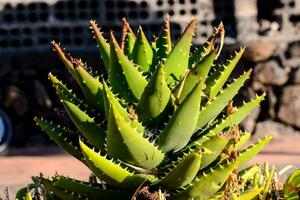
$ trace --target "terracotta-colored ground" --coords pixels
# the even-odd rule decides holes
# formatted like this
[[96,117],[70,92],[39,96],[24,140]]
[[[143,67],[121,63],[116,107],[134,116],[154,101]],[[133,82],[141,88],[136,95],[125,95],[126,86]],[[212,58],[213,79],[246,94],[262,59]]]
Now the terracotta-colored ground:
[[[62,174],[87,181],[89,175],[89,171],[85,166],[75,159],[65,154],[56,147],[35,147],[37,148],[17,149],[12,151],[12,155],[7,157],[0,157],[0,197],[4,198],[3,190],[8,187],[10,195],[10,199],[14,199],[14,194],[18,188],[25,185],[30,182],[30,177],[33,175],[37,175],[41,172],[46,176],[52,176],[56,171]],[[252,161],[252,163],[259,163],[268,162],[275,165],[280,169],[287,164],[291,164],[296,167],[300,167],[300,136],[291,136],[287,138],[276,138],[267,146],[263,152]]]

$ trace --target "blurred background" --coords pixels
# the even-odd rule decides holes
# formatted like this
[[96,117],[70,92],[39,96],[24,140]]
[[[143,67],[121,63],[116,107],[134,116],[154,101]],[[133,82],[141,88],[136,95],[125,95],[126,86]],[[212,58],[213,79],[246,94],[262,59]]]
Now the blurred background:
[[[227,51],[237,50],[241,46],[248,46],[235,74],[239,73],[252,67],[254,75],[241,92],[239,96],[246,100],[263,91],[268,93],[267,99],[241,124],[249,131],[253,132],[255,137],[271,133],[281,142],[288,140],[286,147],[269,147],[278,154],[287,151],[286,156],[293,156],[294,163],[299,164],[299,153],[294,137],[300,136],[300,0],[147,0],[16,0],[0,0],[0,154],[7,154],[12,156],[27,155],[26,150],[19,150],[14,147],[27,147],[27,149],[43,146],[51,148],[53,145],[46,135],[35,126],[32,119],[36,115],[51,119],[66,120],[65,114],[62,110],[54,91],[47,79],[49,70],[70,85],[74,84],[51,48],[50,42],[54,40],[61,43],[75,57],[81,57],[101,73],[101,61],[96,45],[88,28],[89,20],[95,19],[105,34],[111,29],[120,37],[122,17],[126,17],[134,31],[141,24],[149,39],[153,34],[157,35],[166,15],[170,14],[172,38],[175,42],[193,16],[199,21],[196,35],[194,39],[194,44],[200,44],[212,33],[213,27],[223,21],[226,30],[225,49],[222,55],[228,56]],[[37,154],[42,154],[49,151],[36,148]],[[8,144],[12,147],[7,151]]]

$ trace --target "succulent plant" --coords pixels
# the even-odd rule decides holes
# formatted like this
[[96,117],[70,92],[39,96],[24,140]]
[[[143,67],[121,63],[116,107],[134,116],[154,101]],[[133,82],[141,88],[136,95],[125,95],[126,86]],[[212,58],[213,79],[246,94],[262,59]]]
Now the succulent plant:
[[139,27],[136,36],[124,18],[120,45],[115,38],[113,32],[110,32],[110,42],[106,41],[95,21],[90,21],[91,29],[98,46],[106,73],[101,75],[81,60],[73,58],[62,49],[58,43],[53,42],[53,48],[81,89],[84,97],[84,101],[50,72],[49,77],[66,111],[77,130],[73,130],[51,121],[36,117],[35,121],[60,147],[83,163],[91,170],[93,177],[89,183],[54,174],[53,178],[35,177],[33,187],[23,188],[16,198],[22,199],[25,193],[33,188],[40,188],[45,199],[148,199],[151,195],[157,199],[254,199],[260,196],[264,198],[269,191],[271,176],[261,173],[258,164],[243,170],[246,163],[250,160],[271,140],[271,135],[267,136],[251,146],[244,148],[251,133],[240,131],[237,125],[264,99],[265,93],[238,107],[233,106],[233,99],[250,75],[251,69],[229,83],[229,77],[244,52],[243,47],[223,64],[218,64],[218,57],[223,46],[224,30],[222,22],[204,44],[197,48],[190,48],[196,26],[196,19],[191,21],[176,44],[172,44],[169,21],[167,17],[160,34],[152,43],[148,41],[141,27]]

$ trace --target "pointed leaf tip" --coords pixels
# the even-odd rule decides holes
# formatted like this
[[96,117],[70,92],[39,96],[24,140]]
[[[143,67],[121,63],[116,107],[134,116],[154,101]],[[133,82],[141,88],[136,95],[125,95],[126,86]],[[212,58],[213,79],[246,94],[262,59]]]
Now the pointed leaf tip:
[[184,75],[185,71],[188,66],[190,49],[193,36],[196,24],[196,20],[194,18],[189,24],[183,33],[181,37],[173,49],[168,56],[164,64],[165,64],[165,73],[167,81],[170,85],[174,85],[175,81],[178,81]]
[[153,52],[151,47],[143,31],[141,26],[139,26],[138,31],[138,35],[133,48],[132,53],[133,63],[140,65],[143,71],[146,72],[149,70],[152,63],[153,57]]
[[76,74],[74,70],[73,60],[74,60],[70,55],[66,53],[64,49],[61,48],[60,44],[59,44],[55,42],[52,43],[55,53],[56,52],[59,57],[59,58],[64,64],[68,71],[74,79],[78,82],[78,80],[76,76]]
[[170,24],[169,15],[166,16],[165,22],[163,26],[160,34],[158,38],[156,39],[155,44],[157,51],[156,50],[156,55],[154,63],[158,63],[165,60],[168,56],[169,54],[172,50],[172,45],[170,28]]
[[109,80],[114,92],[119,93],[121,97],[126,99],[127,101],[132,102],[139,100],[145,87],[147,83],[145,78],[138,69],[124,54],[120,48],[112,32],[111,33],[111,42],[110,40],[111,46],[111,69],[109,75]]
[[79,82],[80,87],[87,101],[93,108],[102,113],[104,113],[103,92],[103,86],[101,82],[96,78],[91,75],[90,73],[85,70],[85,66],[83,65],[82,61],[76,61],[78,62],[74,65],[75,67],[75,71],[77,75]]
[[103,62],[107,72],[108,74],[109,70],[110,66],[109,67],[110,57],[110,49],[109,45],[106,41],[106,40],[103,36],[95,21],[90,21],[91,28],[98,45],[98,48],[102,57]]

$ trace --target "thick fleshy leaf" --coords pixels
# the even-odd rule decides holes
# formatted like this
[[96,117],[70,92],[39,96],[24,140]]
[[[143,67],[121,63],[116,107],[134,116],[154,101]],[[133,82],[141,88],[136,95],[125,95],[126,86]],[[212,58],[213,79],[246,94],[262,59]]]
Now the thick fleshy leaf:
[[86,110],[88,114],[95,117],[99,115],[99,112],[94,109],[88,104],[84,101],[78,98],[72,90],[68,89],[66,85],[65,85],[56,77],[50,73],[49,72],[48,77],[52,84],[55,89],[58,96],[60,100],[65,100],[70,102],[78,106],[80,109],[85,110]]
[[216,51],[212,51],[212,52],[205,57],[204,57],[202,61],[197,64],[193,69],[191,69],[183,80],[179,87],[176,89],[175,94],[176,95],[179,102],[180,104],[192,90],[199,81],[202,80],[204,83],[210,69],[213,65],[213,63],[217,55],[217,53]]
[[134,46],[136,38],[135,35],[129,25],[129,24],[125,18],[123,18],[122,21],[122,37],[121,48],[126,56],[130,59],[132,59],[132,53]]
[[249,132],[245,132],[247,131],[243,132],[240,134],[240,138],[237,144],[236,145],[236,149],[238,150],[242,148],[243,148],[243,147],[249,140],[251,136],[251,133]]
[[170,90],[166,82],[162,63],[156,70],[154,74],[152,76],[147,85],[137,106],[137,113],[141,120],[141,121],[146,122],[150,120],[154,119],[160,116],[163,112],[167,106],[169,102],[171,94]]
[[215,49],[216,42],[218,39],[219,36],[219,44],[217,48],[219,49],[216,57],[218,57],[222,49],[224,42],[225,31],[223,23],[221,22],[217,28],[215,28],[213,34],[209,37],[205,43],[195,50],[194,51],[190,57],[189,62],[189,68],[191,68],[196,64],[198,63],[214,49]]
[[194,65],[202,61],[202,59],[208,55],[213,49],[215,40],[215,38],[210,37],[206,42],[194,50],[194,51],[191,55],[189,61],[189,69],[191,69],[195,66]]
[[295,200],[299,199],[300,181],[300,169],[298,169],[296,170],[290,174],[286,181],[284,185],[284,198],[287,199],[291,200]]
[[210,164],[219,156],[226,146],[229,140],[230,139],[226,136],[218,134],[218,135],[213,136],[211,137],[202,144],[201,147],[209,150],[212,153],[205,154],[202,159],[200,168],[198,169],[200,170],[206,167]]
[[266,144],[268,144],[272,138],[272,135],[269,135],[264,138],[258,141],[257,143],[253,144],[249,147],[239,153],[237,157],[238,165],[239,168],[243,167],[247,162],[248,162],[262,150]]
[[147,83],[146,79],[143,76],[136,66],[124,55],[112,33],[111,34],[111,57],[110,64],[111,62],[111,67],[109,75],[109,80],[114,92],[120,94],[120,96],[130,102],[132,102],[140,99],[141,96]]
[[200,167],[202,155],[201,153],[194,151],[186,155],[178,161],[173,168],[171,168],[169,172],[161,179],[160,184],[161,184],[167,188],[173,190],[175,190],[185,186],[190,183],[194,179],[198,172]]
[[98,27],[95,21],[90,21],[90,30],[91,28],[93,35],[94,33],[94,38],[95,38],[97,42],[97,46],[100,52],[102,59],[103,62],[106,69],[106,72],[109,73],[110,65],[110,48],[109,44],[103,36],[102,33]]
[[256,188],[248,189],[242,192],[238,197],[239,200],[251,200],[258,196],[262,190],[262,186],[261,188]]
[[103,93],[103,87],[102,83],[87,72],[81,62],[77,62],[74,66],[79,82],[80,87],[88,103],[96,110],[102,113],[104,113]]
[[50,193],[52,197],[52,199],[54,194],[54,198],[58,199],[69,200],[75,200],[73,199],[83,200],[86,198],[82,197],[77,193],[70,192],[60,188],[54,185],[54,182],[48,179],[44,178],[40,178],[40,181],[44,188],[48,193],[49,195]]
[[107,141],[107,147],[108,155],[112,158],[121,160],[127,163],[135,165],[143,168],[150,169],[154,168],[159,165],[164,158],[164,154],[145,138],[140,134],[128,123],[125,120],[113,105],[111,105],[109,120],[108,124]]
[[138,32],[137,38],[132,52],[132,58],[134,63],[139,65],[144,72],[147,72],[149,69],[152,63],[153,56],[153,52],[151,47],[141,27],[139,27]]
[[197,129],[201,129],[202,128],[208,123],[212,120],[217,117],[226,106],[229,100],[233,99],[233,98],[244,84],[247,79],[249,78],[251,71],[251,70],[247,72],[246,72],[237,79],[233,80],[235,81],[229,85],[222,91],[221,91],[219,95],[209,101],[201,108],[197,124]]
[[177,200],[190,199],[207,199],[218,191],[223,185],[236,166],[238,162],[231,162],[224,165],[220,165],[215,169],[211,169],[211,171],[207,173],[204,173],[201,177],[197,178],[188,186],[182,191],[176,194],[175,195],[173,199]]
[[168,152],[172,150],[175,152],[183,148],[189,141],[195,129],[198,118],[201,99],[202,93],[202,87],[203,87],[200,81],[194,88],[184,101],[178,108],[172,116],[166,126],[160,134],[158,138],[158,143],[160,147],[164,152]]
[[145,181],[148,177],[146,176],[135,175],[119,165],[96,152],[90,148],[85,144],[81,141],[79,143],[86,162],[89,167],[90,170],[99,178],[109,184],[115,187],[122,188],[135,188]]
[[237,64],[243,54],[245,50],[245,48],[241,48],[239,52],[235,52],[235,56],[230,60],[228,60],[226,64],[223,65],[218,67],[215,72],[211,74],[208,78],[206,82],[207,87],[206,90],[209,95],[210,98],[212,98],[216,96],[219,93],[229,77],[231,73]]
[[68,132],[67,129],[62,127],[58,125],[53,124],[52,122],[48,122],[45,120],[35,117],[34,120],[37,124],[44,132],[48,134],[51,139],[59,146],[67,152],[79,160],[82,160],[83,156],[80,151],[78,141],[76,137],[74,139],[74,136],[72,137],[71,133]]
[[144,128],[143,126],[138,120],[135,113],[128,113],[128,111],[120,104],[121,100],[118,99],[116,95],[113,94],[113,93],[107,85],[105,81],[103,81],[104,95],[104,99],[105,109],[106,119],[109,119],[110,108],[112,104],[118,111],[126,121],[128,123],[140,133],[142,133],[144,132]]
[[62,102],[69,116],[74,124],[84,137],[94,146],[100,150],[104,150],[105,148],[105,140],[106,134],[104,130],[98,125],[94,122],[93,118],[90,117],[76,105],[68,101],[63,100]]
[[244,105],[238,108],[232,115],[228,116],[215,125],[206,133],[205,134],[203,138],[202,134],[198,139],[194,141],[185,148],[189,148],[193,146],[196,146],[203,143],[203,140],[206,140],[206,136],[207,137],[210,137],[220,133],[225,129],[233,125],[238,124],[248,115],[249,115],[254,108],[258,106],[260,102],[264,99],[265,95],[264,93],[263,95],[259,96],[252,100],[246,103],[244,103]]
[[50,73],[49,72],[48,77],[52,84],[55,89],[57,94],[61,100],[67,100],[77,105],[82,104],[82,102],[77,98],[75,94],[73,94],[71,90],[70,90],[55,76]]
[[65,49],[62,49],[59,44],[54,41],[51,42],[51,43],[55,52],[56,52],[59,58],[64,64],[68,71],[70,73],[74,80],[78,82],[79,81],[76,74],[72,61],[73,59],[70,55],[65,52]]
[[176,80],[180,80],[188,66],[190,48],[193,36],[196,25],[196,21],[194,18],[187,27],[182,35],[180,39],[170,53],[164,63],[164,69],[168,85],[169,84],[174,85],[174,81]]
[[[266,178],[263,188],[262,193],[262,199],[265,200],[266,200],[268,195],[270,192],[270,191],[273,187],[273,182],[272,182],[275,170],[275,167],[274,164],[269,172],[269,169],[265,169],[268,171],[268,175],[264,177]],[[265,166],[268,167],[269,167],[268,163],[265,163]]]
[[134,191],[118,190],[112,190],[104,189],[103,190],[102,185],[93,185],[89,182],[85,182],[69,178],[62,176],[58,175],[53,178],[53,182],[54,186],[55,186],[71,193],[77,193],[81,195],[82,197],[90,199],[107,200],[118,200],[124,198],[124,199],[128,199],[132,196],[133,192]]
[[166,16],[165,22],[160,34],[155,43],[156,43],[157,52],[156,53],[157,59],[156,57],[157,62],[163,61],[167,58],[169,54],[172,50],[171,34],[170,29],[170,24],[169,15]]
[[238,173],[238,178],[241,182],[241,183],[244,187],[246,183],[250,180],[254,178],[254,175],[260,171],[260,166],[257,164],[254,165],[249,167],[245,169],[244,169]]

